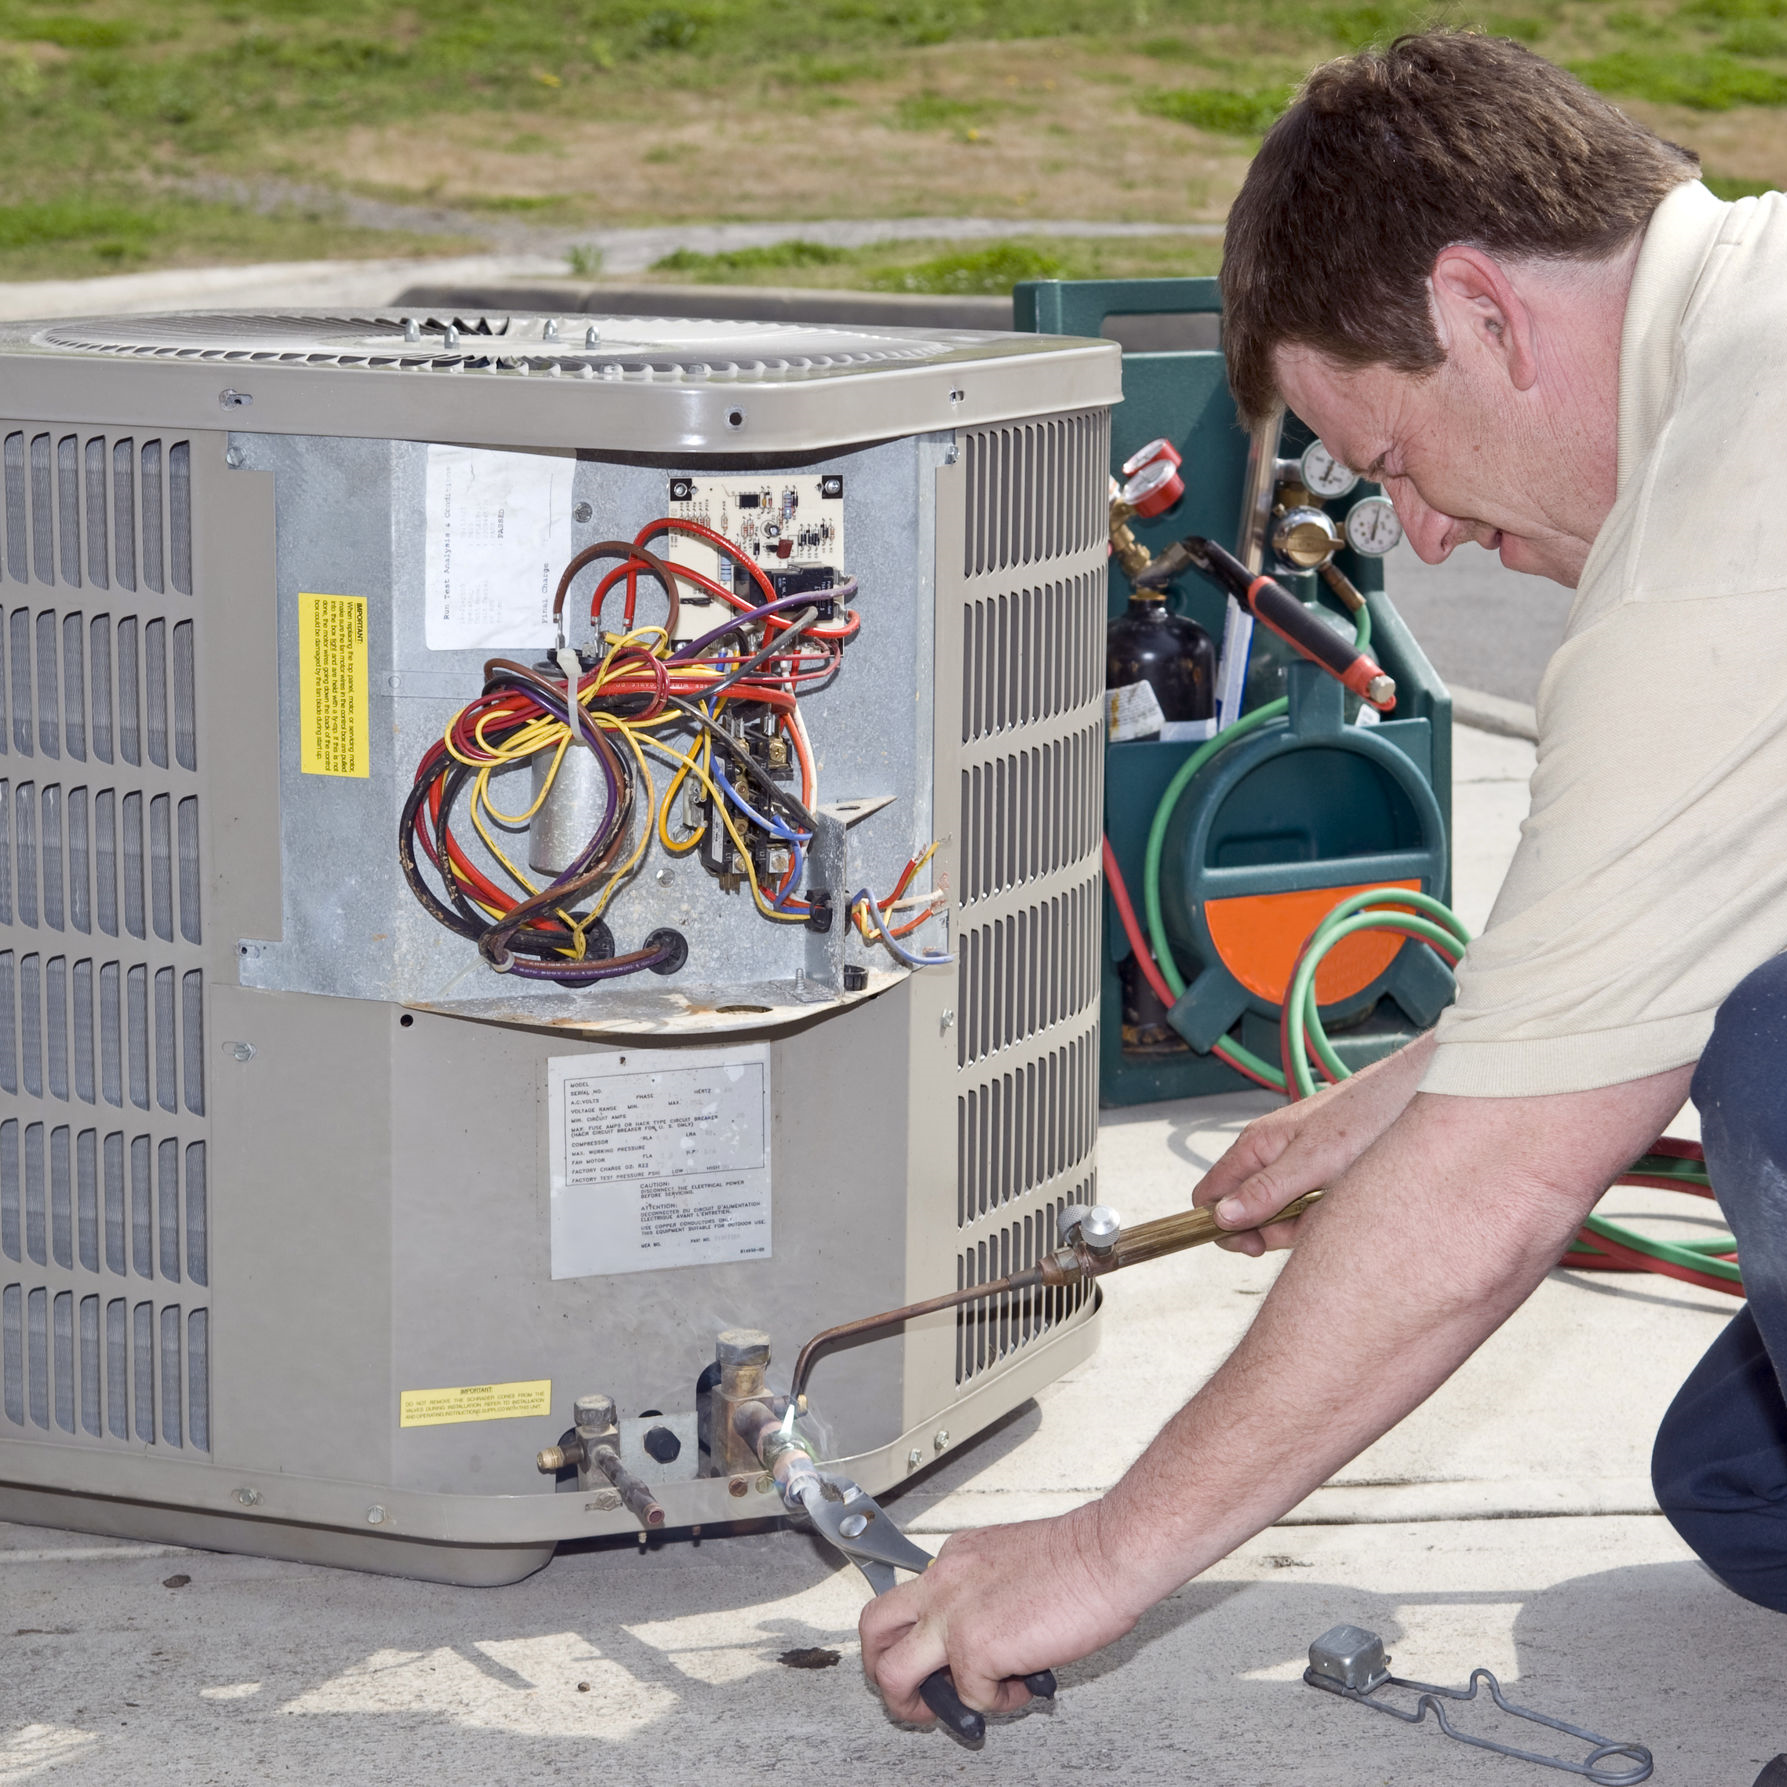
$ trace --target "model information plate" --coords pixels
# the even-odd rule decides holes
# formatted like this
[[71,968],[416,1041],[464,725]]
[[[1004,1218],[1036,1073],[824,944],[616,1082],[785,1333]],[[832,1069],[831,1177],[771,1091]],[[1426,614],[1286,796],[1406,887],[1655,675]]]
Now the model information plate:
[[755,1044],[713,1050],[629,1051],[548,1059],[551,1194],[551,1273],[557,1279],[770,1257],[769,1045]]

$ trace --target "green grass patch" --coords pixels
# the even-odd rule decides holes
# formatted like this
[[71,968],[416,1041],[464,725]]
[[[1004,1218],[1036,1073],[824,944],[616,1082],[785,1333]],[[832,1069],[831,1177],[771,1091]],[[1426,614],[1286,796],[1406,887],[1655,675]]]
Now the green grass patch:
[[932,92],[923,92],[899,101],[895,111],[895,120],[901,128],[916,131],[944,130],[958,132],[985,126],[994,115],[1011,108],[998,102],[984,99],[964,100]]
[[1787,104],[1787,73],[1761,68],[1731,56],[1714,53],[1696,55],[1657,52],[1621,51],[1573,65],[1573,71],[1590,85],[1612,96],[1680,105],[1703,111],[1724,111],[1740,106],[1778,107]]
[[1730,55],[1761,59],[1787,59],[1787,25],[1775,20],[1757,18],[1740,21],[1720,39],[1719,48]]
[[1145,90],[1136,101],[1142,111],[1215,134],[1243,137],[1262,136],[1290,102],[1293,89],[1287,86],[1244,91],[1216,88]]
[[263,214],[238,206],[122,192],[0,204],[0,279],[94,276],[170,264],[209,265],[257,261],[455,253],[471,245],[456,239],[354,229],[327,215],[291,208]]
[[1020,281],[1071,278],[1068,263],[1059,253],[1030,244],[1007,242],[936,256],[904,268],[892,268],[870,275],[865,284],[872,290],[940,295],[1005,295]]
[[663,257],[652,269],[652,277],[668,282],[782,285],[940,295],[1006,295],[1020,281],[1043,278],[1116,278],[1209,275],[1221,265],[1218,239],[1175,236],[1104,239],[1017,236],[985,243],[963,244],[937,241],[881,242],[850,250],[797,240],[762,248],[707,255],[684,251]]
[[798,238],[770,245],[709,254],[681,248],[653,262],[652,272],[672,274],[694,283],[730,283],[793,270],[842,265],[850,259],[849,251]]
[[1776,185],[1766,181],[1707,173],[1703,173],[1702,178],[1704,184],[1719,198],[1728,202],[1747,197],[1757,196],[1781,189]]

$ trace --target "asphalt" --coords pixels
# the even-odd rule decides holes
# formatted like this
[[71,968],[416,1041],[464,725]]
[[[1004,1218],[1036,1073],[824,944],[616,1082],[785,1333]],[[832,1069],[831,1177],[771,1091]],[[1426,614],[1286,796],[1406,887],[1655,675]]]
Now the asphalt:
[[[1460,1687],[1479,1665],[1497,1673],[1514,1701],[1654,1751],[1657,1782],[1743,1787],[1786,1742],[1787,1623],[1731,1596],[1695,1562],[1654,1508],[1645,1471],[1650,1436],[1675,1387],[1732,1311],[1725,1297],[1666,1281],[1559,1273],[1424,1407],[1278,1525],[1164,1602],[1122,1643],[1063,1670],[1057,1704],[992,1730],[981,1754],[890,1724],[860,1678],[854,1626],[865,1592],[854,1572],[793,1531],[566,1551],[537,1577],[503,1590],[458,1590],[309,1567],[0,1526],[0,1781],[83,1783],[387,1782],[400,1773],[444,1787],[601,1774],[654,1787],[799,1775],[847,1784],[975,1782],[1030,1787],[1092,1778],[1234,1787],[1344,1787],[1553,1778],[1322,1694],[1300,1681],[1309,1641],[1342,1621],[1382,1634],[1400,1675]],[[890,1500],[890,1510],[928,1546],[960,1527],[1058,1512],[1102,1491],[1234,1345],[1277,1266],[1204,1249],[1113,1280],[1100,1350],[1090,1361]],[[1101,1188],[1133,1220],[1181,1207],[1197,1174],[1269,1100],[1251,1095],[1107,1113],[1101,1132]],[[1458,906],[1480,924],[1517,834],[1532,747],[1465,728],[1457,734]],[[1580,1756],[1584,1748],[1474,1705],[1458,1714],[1462,1728]],[[1632,1192],[1609,1207],[1682,1226],[1663,1194]]]

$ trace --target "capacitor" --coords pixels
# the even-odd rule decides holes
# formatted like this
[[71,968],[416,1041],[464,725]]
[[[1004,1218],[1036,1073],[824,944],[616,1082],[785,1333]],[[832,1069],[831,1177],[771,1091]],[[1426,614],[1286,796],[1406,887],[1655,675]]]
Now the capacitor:
[[[556,774],[552,774],[554,755],[550,750],[537,753],[532,760],[532,792],[536,805],[528,830],[528,865],[538,873],[554,877],[562,874],[590,843],[607,817],[609,798],[607,776],[592,747],[575,739],[559,759]],[[545,787],[549,773],[552,777],[550,788]]]

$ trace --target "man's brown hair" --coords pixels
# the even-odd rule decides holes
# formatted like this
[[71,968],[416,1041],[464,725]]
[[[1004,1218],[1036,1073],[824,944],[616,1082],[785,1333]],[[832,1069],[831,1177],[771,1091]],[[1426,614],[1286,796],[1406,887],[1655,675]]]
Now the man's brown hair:
[[1601,259],[1641,234],[1664,195],[1699,172],[1696,156],[1646,130],[1567,73],[1514,41],[1464,32],[1434,30],[1319,67],[1266,137],[1228,218],[1221,278],[1229,380],[1244,417],[1258,417],[1277,401],[1272,356],[1280,347],[1307,346],[1346,366],[1385,365],[1409,374],[1429,371],[1445,358],[1431,320],[1427,282],[1438,253],[1461,242],[1510,258]]

